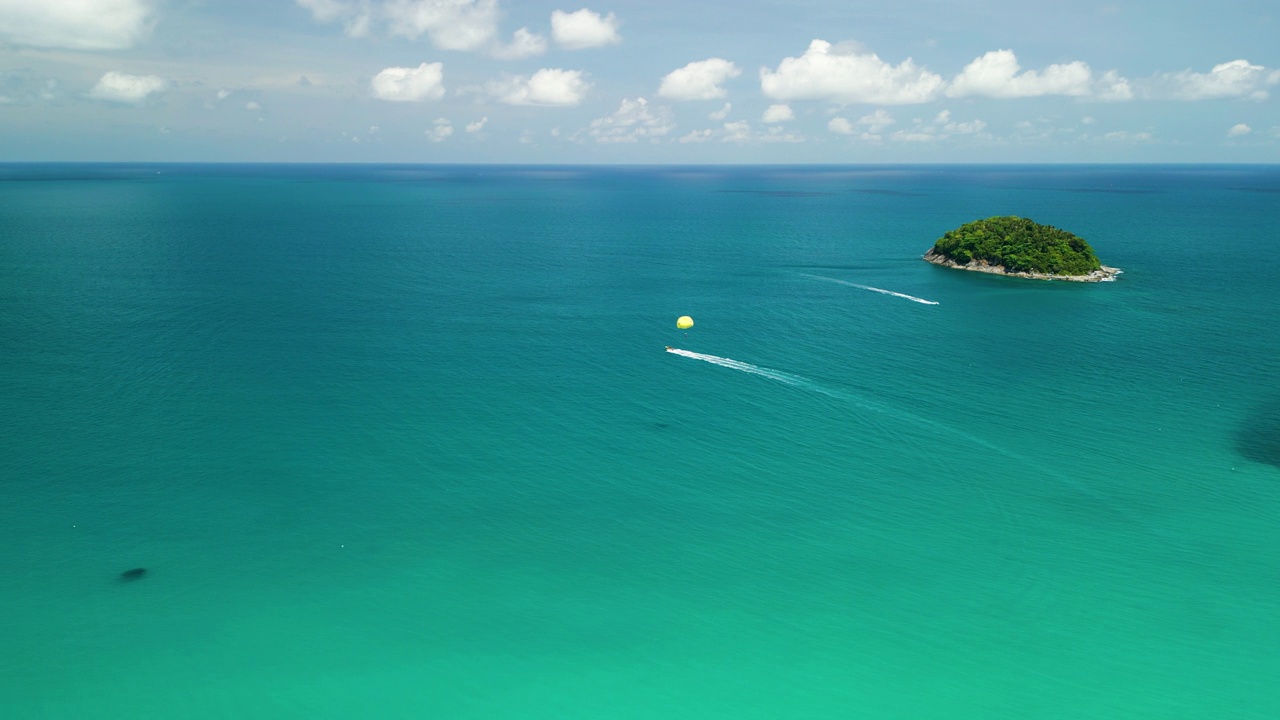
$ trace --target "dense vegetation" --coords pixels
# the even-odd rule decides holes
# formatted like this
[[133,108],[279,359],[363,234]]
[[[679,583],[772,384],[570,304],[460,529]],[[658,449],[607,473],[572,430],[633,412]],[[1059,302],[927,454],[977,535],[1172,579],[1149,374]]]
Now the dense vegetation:
[[1083,239],[1069,232],[1016,216],[1003,216],[970,222],[946,233],[934,245],[935,252],[960,264],[967,264],[976,258],[992,265],[1003,265],[1008,272],[1027,272],[1060,275],[1086,275],[1100,268],[1101,264],[1090,245]]

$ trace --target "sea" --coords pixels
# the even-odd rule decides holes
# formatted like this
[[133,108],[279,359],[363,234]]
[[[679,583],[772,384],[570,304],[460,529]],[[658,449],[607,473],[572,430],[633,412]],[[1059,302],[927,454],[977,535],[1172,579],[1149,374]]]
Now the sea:
[[[1277,165],[635,166],[108,164],[3,164],[0,173],[0,715],[7,720],[58,719],[909,719],[1266,719],[1280,718],[1280,185]],[[946,230],[989,215],[1019,215],[1082,235],[1121,276],[1106,284],[1023,280],[935,267],[920,258]]]

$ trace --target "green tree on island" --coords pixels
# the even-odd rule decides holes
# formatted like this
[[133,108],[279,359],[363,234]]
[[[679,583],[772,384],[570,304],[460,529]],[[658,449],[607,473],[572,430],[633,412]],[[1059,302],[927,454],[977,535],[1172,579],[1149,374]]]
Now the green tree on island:
[[934,245],[933,252],[964,266],[975,259],[994,266],[1002,266],[1009,272],[1038,273],[1067,276],[1083,276],[1098,270],[1103,267],[1090,245],[1084,239],[1064,230],[1015,216],[998,216],[968,223],[946,233]]

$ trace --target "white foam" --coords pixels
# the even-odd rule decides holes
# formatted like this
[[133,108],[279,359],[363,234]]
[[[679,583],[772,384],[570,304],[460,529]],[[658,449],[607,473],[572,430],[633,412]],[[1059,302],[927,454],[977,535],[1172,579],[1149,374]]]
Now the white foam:
[[901,298],[922,304],[933,305],[939,305],[938,302],[929,300],[914,296],[885,289],[868,286],[828,277],[799,273],[804,277],[826,281],[879,293]]
[[688,358],[698,360],[768,378],[794,386],[804,386],[816,389],[813,383],[802,378],[778,371],[727,358],[668,347],[667,352]]

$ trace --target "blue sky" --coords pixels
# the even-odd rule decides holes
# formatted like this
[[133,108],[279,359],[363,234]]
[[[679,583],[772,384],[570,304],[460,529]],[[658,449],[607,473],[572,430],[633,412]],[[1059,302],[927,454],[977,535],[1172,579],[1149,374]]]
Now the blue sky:
[[1270,2],[1081,2],[740,0],[563,3],[551,0],[0,0],[0,160],[583,163],[1280,162],[1280,5]]

